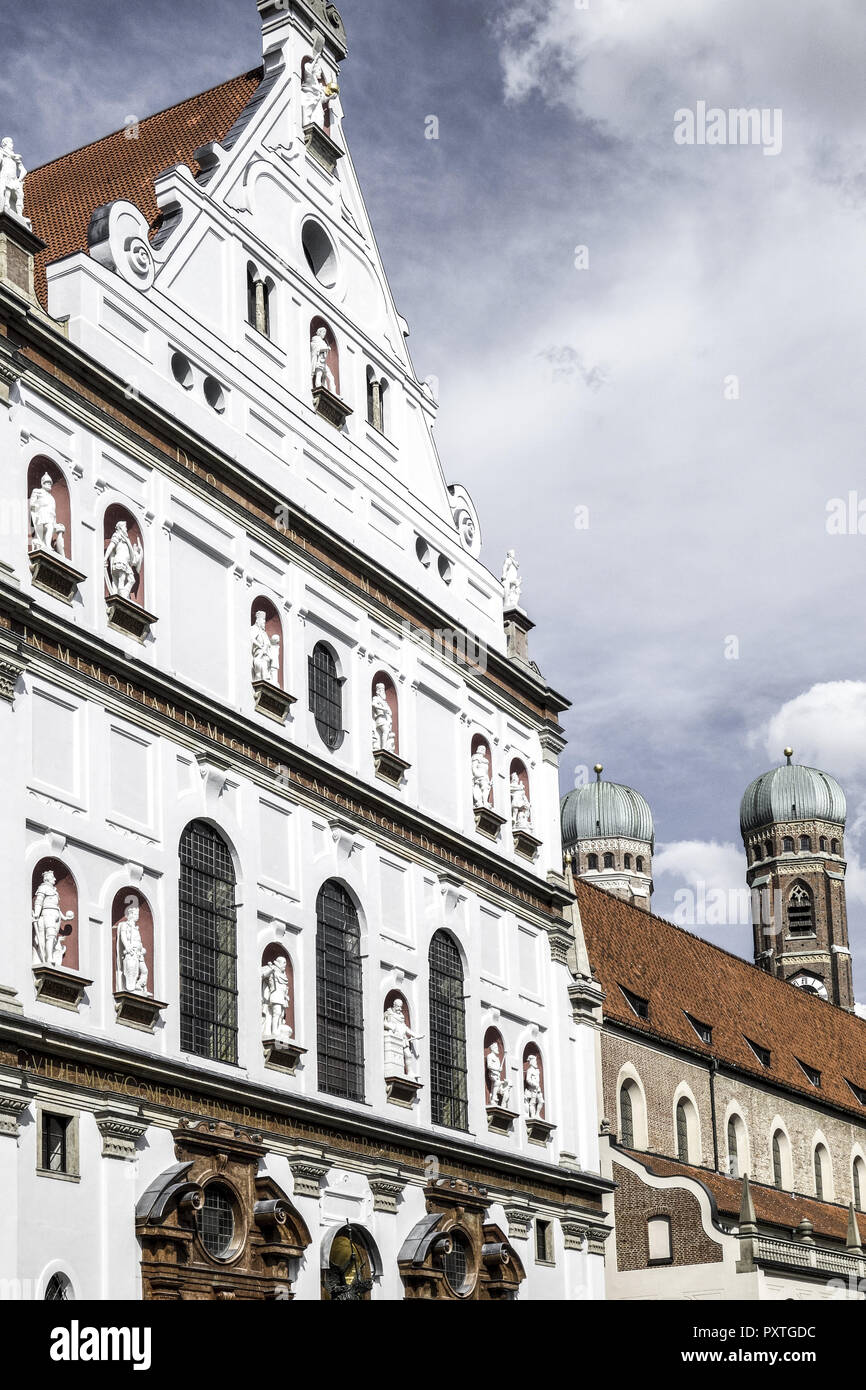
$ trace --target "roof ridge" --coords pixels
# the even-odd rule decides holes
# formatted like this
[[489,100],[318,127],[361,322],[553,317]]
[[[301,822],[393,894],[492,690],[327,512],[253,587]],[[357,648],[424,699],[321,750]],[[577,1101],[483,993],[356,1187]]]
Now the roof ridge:
[[695,942],[706,949],[724,955],[746,969],[756,972],[765,980],[788,991],[795,989],[798,999],[825,1006],[849,1019],[856,1019],[860,1025],[866,1025],[866,1020],[856,1013],[845,1010],[818,995],[809,994],[772,975],[768,972],[760,970],[753,962],[708,940],[686,928],[672,922],[649,909],[640,908],[621,899],[615,899],[609,891],[585,879],[577,879],[581,889],[585,888],[628,911],[638,913]]
[[[241,81],[255,76],[264,77],[264,65],[260,65],[236,75],[199,92],[167,105],[139,119],[139,125],[143,125],[183,106],[209,96],[225,87],[229,87]],[[30,170],[29,177],[52,167],[119,135],[125,127],[121,126],[79,146],[65,152]]]

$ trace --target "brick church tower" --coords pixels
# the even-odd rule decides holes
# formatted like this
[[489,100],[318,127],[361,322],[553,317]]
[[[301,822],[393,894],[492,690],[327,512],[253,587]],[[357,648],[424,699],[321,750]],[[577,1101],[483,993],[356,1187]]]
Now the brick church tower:
[[763,774],[750,785],[741,802],[740,823],[747,859],[747,880],[752,896],[756,964],[780,978],[850,1011],[854,1006],[851,954],[849,949],[845,889],[844,832],[847,800],[837,781],[822,771],[793,764],[793,749],[785,749],[786,764]]

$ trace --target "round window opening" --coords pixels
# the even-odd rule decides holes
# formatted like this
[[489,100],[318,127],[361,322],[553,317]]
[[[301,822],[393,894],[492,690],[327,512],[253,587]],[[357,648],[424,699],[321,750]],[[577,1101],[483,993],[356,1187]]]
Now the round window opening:
[[450,1289],[456,1294],[461,1295],[466,1294],[471,1288],[474,1281],[474,1274],[472,1269],[470,1248],[466,1239],[460,1232],[452,1231],[449,1235],[451,1246],[450,1252],[441,1254],[439,1258],[440,1264]]
[[217,1185],[210,1185],[205,1189],[203,1205],[198,1217],[200,1238],[208,1254],[214,1259],[227,1259],[231,1254],[234,1243],[235,1231],[234,1203],[230,1194],[225,1188]]
[[194,379],[192,369],[188,359],[178,352],[174,352],[171,359],[171,369],[176,382],[186,390],[192,390]]
[[318,222],[306,221],[302,231],[302,245],[306,261],[315,278],[326,288],[334,287],[337,277],[337,258],[334,246],[329,236]]

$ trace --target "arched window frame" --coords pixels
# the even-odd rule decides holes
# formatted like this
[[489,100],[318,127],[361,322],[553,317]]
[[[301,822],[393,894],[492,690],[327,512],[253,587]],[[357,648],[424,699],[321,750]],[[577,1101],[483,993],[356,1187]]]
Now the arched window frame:
[[726,1133],[728,1156],[728,1174],[735,1178],[740,1178],[751,1170],[750,1148],[747,1128],[739,1110],[731,1109],[727,1116]]
[[673,1120],[675,1148],[679,1161],[694,1166],[700,1166],[702,1159],[702,1146],[699,1116],[694,1097],[687,1085],[683,1084],[677,1089],[674,1097]]
[[189,823],[180,838],[179,910],[180,1030],[182,1052],[230,1064],[238,1064],[238,1022],[236,873],[229,845],[220,832],[204,820]]
[[331,647],[326,642],[316,642],[308,660],[308,684],[309,704],[320,738],[331,751],[337,751],[341,746],[345,737],[343,726],[343,687],[346,679],[340,676],[337,659]]
[[317,929],[316,942],[318,1087],[323,1093],[361,1102],[365,1099],[363,971],[361,929],[357,908],[346,887],[337,880],[328,880],[320,888],[316,903]]
[[822,1135],[818,1135],[814,1141],[812,1159],[815,1197],[820,1201],[834,1202],[835,1197],[833,1167],[829,1147]]
[[793,936],[809,936],[815,933],[815,911],[814,896],[810,887],[799,877],[788,889],[786,899],[786,918],[789,933]]
[[862,1212],[866,1201],[866,1161],[862,1154],[855,1153],[852,1160],[852,1199],[856,1210]]
[[465,984],[462,957],[456,941],[448,931],[437,931],[431,939],[428,954],[429,987],[430,1077],[431,1116],[433,1123],[455,1130],[467,1131],[469,1126],[466,1047]]
[[[648,1112],[644,1089],[638,1073],[631,1064],[627,1063],[622,1069],[617,1079],[617,1113],[620,1125],[619,1142],[622,1147],[631,1147],[639,1152],[649,1149],[649,1141],[647,1120]],[[622,1135],[622,1094],[627,1088],[628,1094],[628,1102],[631,1108],[632,1130],[632,1145],[626,1145]]]

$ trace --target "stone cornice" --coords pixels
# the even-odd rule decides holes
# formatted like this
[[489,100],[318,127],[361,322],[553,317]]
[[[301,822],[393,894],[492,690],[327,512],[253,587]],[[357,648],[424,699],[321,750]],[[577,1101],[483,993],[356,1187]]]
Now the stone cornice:
[[456,1133],[442,1134],[404,1126],[373,1111],[343,1109],[309,1097],[277,1091],[245,1078],[242,1070],[228,1067],[217,1073],[170,1058],[130,1051],[104,1039],[69,1032],[31,1020],[0,1016],[0,1084],[21,1088],[31,1081],[42,1093],[49,1084],[58,1097],[68,1090],[89,1095],[98,1112],[135,1104],[138,1112],[124,1121],[175,1127],[179,1118],[220,1119],[263,1133],[273,1149],[295,1158],[301,1163],[337,1164],[343,1154],[379,1172],[384,1164],[398,1165],[401,1172],[421,1180],[426,1174],[430,1156],[437,1158],[442,1175],[482,1180],[495,1190],[510,1193],[512,1201],[598,1204],[597,1218],[604,1219],[600,1199],[615,1185],[600,1175],[543,1163],[525,1154],[490,1150]]
[[106,706],[156,733],[171,736],[195,752],[219,752],[220,757],[274,792],[340,815],[361,831],[406,850],[408,846],[434,863],[438,872],[459,869],[492,896],[504,894],[519,901],[522,911],[540,915],[546,929],[560,930],[561,912],[570,899],[565,891],[520,869],[453,831],[280,737],[233,710],[228,710],[156,671],[131,661],[104,640],[75,627],[71,631],[0,578],[0,633],[10,628],[30,663],[47,676],[90,693],[96,685]]

